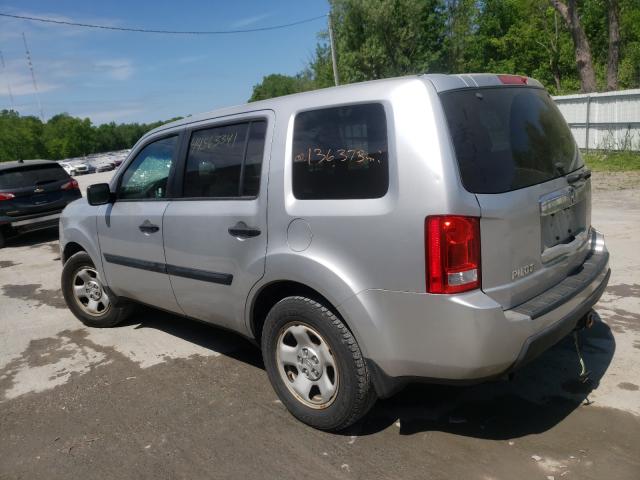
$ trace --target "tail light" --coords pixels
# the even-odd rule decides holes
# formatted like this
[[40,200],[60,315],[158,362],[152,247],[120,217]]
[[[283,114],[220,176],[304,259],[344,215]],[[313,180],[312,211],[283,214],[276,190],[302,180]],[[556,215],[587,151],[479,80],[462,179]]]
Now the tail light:
[[430,216],[425,219],[426,286],[429,293],[444,294],[458,293],[474,289],[480,288],[480,231],[479,218],[475,217],[447,215],[448,216]]
[[75,179],[71,178],[70,180],[61,186],[62,191],[63,190],[72,190],[79,189],[79,185],[77,181]]
[[0,201],[9,200],[15,198],[15,195],[12,193],[1,193],[0,191]]

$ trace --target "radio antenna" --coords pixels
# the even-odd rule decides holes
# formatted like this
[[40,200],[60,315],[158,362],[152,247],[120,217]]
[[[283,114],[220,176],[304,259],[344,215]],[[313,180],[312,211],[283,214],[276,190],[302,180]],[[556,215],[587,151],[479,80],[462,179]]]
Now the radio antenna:
[[33,66],[30,52],[27,44],[26,37],[24,32],[22,32],[22,35],[25,48],[27,61],[31,74],[34,88],[38,104],[41,119],[44,124],[44,115],[37,85],[36,78]]

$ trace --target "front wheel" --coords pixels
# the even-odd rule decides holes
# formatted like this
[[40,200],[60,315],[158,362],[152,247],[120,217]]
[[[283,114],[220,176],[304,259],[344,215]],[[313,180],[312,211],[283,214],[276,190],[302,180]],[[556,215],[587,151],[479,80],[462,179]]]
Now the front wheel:
[[89,255],[85,252],[78,252],[69,258],[64,265],[61,279],[62,291],[66,304],[75,316],[87,326],[96,327],[112,327],[120,323],[126,318],[130,311],[130,307],[115,307],[104,288],[103,283]]
[[376,398],[362,354],[356,340],[341,320],[322,304],[305,297],[287,297],[276,304],[269,313],[265,321],[262,337],[262,349],[265,366],[271,382],[279,398],[292,414],[304,423],[319,429],[336,431],[346,428],[365,415],[374,403]]

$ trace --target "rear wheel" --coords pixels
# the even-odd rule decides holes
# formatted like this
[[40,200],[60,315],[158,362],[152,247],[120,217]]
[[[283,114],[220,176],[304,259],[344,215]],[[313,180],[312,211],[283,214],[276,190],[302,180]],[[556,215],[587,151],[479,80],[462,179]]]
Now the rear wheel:
[[354,423],[370,409],[376,398],[361,351],[352,334],[332,312],[320,303],[305,297],[288,297],[277,303],[266,318],[262,336],[262,347],[265,366],[273,387],[283,403],[294,416],[308,425],[324,430],[341,430]]
[[112,327],[123,321],[129,313],[130,307],[115,307],[104,288],[103,283],[89,255],[85,252],[78,252],[68,259],[63,268],[62,277],[62,292],[68,307],[77,318],[85,324],[92,327]]
[[4,233],[0,227],[0,248],[3,248],[5,245],[5,237]]

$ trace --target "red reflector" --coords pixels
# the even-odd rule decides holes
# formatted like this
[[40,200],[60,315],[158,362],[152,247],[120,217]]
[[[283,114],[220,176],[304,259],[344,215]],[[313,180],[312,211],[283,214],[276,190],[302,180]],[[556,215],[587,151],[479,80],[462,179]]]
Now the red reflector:
[[426,283],[428,293],[448,294],[463,292],[480,287],[480,231],[479,218],[474,217],[447,215],[426,217],[425,224]]
[[13,199],[16,196],[12,193],[0,193],[0,201]]
[[78,183],[75,179],[71,178],[69,182],[67,182],[61,186],[61,189],[64,190],[70,190],[79,189],[79,187]]
[[527,84],[527,77],[518,75],[497,75],[502,84],[511,84],[520,85]]

